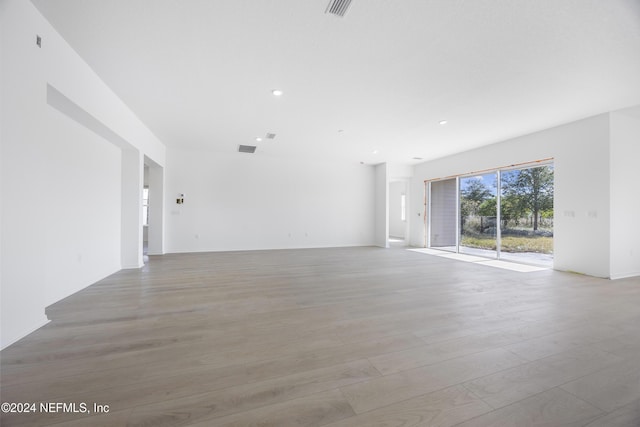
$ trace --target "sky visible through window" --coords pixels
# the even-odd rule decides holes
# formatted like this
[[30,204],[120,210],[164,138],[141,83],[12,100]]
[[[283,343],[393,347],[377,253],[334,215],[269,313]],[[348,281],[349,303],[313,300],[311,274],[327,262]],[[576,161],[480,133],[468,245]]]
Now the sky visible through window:
[[479,175],[475,176],[465,177],[460,179],[460,185],[463,192],[468,190],[471,185],[474,185],[474,182],[480,182],[494,197],[496,194],[497,180],[497,176],[494,172],[489,174]]

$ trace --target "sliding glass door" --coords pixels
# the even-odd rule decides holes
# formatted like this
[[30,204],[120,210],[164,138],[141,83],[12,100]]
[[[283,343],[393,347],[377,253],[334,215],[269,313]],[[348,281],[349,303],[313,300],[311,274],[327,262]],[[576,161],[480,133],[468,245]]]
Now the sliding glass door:
[[427,247],[467,254],[549,266],[553,266],[553,218],[554,172],[553,164],[509,168],[429,182],[426,186],[428,204],[427,219]]

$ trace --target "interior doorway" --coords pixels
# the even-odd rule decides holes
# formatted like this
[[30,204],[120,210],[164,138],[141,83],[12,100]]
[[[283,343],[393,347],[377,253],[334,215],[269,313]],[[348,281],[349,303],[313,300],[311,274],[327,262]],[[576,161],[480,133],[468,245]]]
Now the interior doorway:
[[142,215],[143,237],[143,260],[146,265],[148,258],[148,228],[149,206],[149,190],[148,183],[149,167],[145,163],[144,167],[143,180],[142,205]]
[[407,180],[401,179],[390,181],[389,186],[388,218],[389,224],[389,244],[399,246],[407,246],[409,233],[407,217],[408,209],[408,184]]
[[144,176],[143,181],[142,202],[143,252],[144,262],[148,263],[148,256],[153,255],[159,255],[164,253],[163,222],[164,214],[163,215],[164,196],[164,169],[152,160],[145,156],[144,161]]

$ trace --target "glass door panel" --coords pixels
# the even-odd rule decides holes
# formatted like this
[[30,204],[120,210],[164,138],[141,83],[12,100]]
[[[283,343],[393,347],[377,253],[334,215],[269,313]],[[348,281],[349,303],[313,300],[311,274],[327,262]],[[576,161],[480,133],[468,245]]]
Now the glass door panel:
[[466,254],[497,258],[497,172],[460,178],[460,229],[459,252]]
[[530,263],[553,267],[553,207],[554,185],[554,170],[552,164],[538,167],[501,171],[501,219],[500,223],[501,237],[501,259]]
[[429,247],[453,251],[456,251],[456,243],[457,191],[456,178],[439,181],[434,181],[430,183],[429,200],[430,211],[429,212]]

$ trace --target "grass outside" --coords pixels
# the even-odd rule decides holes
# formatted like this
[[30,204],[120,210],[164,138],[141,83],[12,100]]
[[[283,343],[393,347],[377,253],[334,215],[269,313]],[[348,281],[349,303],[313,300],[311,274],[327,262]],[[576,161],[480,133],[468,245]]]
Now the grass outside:
[[[501,239],[501,252],[517,253],[530,252],[548,254],[553,254],[553,237],[533,236],[503,236]],[[496,242],[494,238],[474,235],[463,235],[461,241],[461,245],[473,248],[496,250]]]

